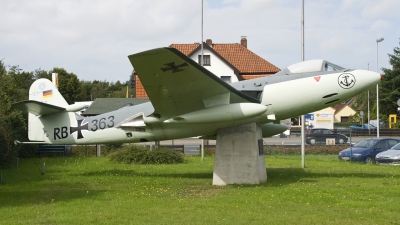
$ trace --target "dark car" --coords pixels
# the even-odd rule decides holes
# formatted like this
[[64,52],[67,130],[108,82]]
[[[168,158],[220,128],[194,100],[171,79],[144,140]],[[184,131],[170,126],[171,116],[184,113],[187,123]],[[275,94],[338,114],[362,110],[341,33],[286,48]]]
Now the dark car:
[[334,132],[331,130],[323,128],[312,128],[314,129],[309,129],[306,134],[305,141],[307,143],[313,145],[319,142],[320,143],[326,143],[326,139],[335,139],[335,143],[342,144],[346,143],[348,139],[345,135],[338,133]]
[[385,151],[389,149],[400,142],[400,139],[388,138],[368,138],[364,139],[353,146],[351,150],[348,148],[340,152],[338,156],[339,160],[352,161],[358,162],[371,163],[370,164],[375,162],[375,156],[379,153]]

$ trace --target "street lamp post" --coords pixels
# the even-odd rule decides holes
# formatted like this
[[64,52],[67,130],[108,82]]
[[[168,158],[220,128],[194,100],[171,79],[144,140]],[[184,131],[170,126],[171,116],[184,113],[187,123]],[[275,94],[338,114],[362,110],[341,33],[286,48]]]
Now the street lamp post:
[[[378,83],[376,87],[377,91],[377,136],[379,139],[379,127],[380,123],[379,116],[379,92],[378,92],[379,90]],[[377,46],[377,73],[378,71],[378,43],[383,41],[385,39],[382,37],[376,40]]]
[[[301,148],[302,168],[305,168],[305,115],[301,115]],[[302,0],[302,6],[301,25],[301,61],[304,61],[304,0]]]

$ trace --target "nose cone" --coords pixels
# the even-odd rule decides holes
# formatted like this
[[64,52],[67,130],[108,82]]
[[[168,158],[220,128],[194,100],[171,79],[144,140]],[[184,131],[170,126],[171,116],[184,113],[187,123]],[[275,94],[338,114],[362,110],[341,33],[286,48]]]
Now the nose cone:
[[361,92],[362,91],[369,88],[374,85],[378,84],[381,80],[382,79],[382,75],[378,73],[372,71],[362,70],[353,70],[355,71],[346,72],[342,74],[338,77],[338,83],[341,88],[346,90],[357,91]]
[[350,98],[371,87],[376,85],[376,84],[380,83],[382,76],[381,74],[372,71],[362,70],[355,70],[347,72],[346,72],[339,75],[338,79],[338,83],[341,91],[339,91],[340,94],[343,99]]
[[382,75],[378,73],[372,71],[362,70],[356,70],[352,72],[351,72],[355,77],[356,81],[361,85],[359,86],[363,86],[367,85],[368,86],[367,88],[371,87],[370,86],[378,84],[382,79]]

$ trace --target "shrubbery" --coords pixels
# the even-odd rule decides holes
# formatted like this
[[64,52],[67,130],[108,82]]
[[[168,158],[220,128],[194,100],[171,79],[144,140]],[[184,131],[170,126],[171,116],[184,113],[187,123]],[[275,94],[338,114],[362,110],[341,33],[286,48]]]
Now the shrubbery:
[[[305,152],[307,154],[333,155],[337,155],[340,151],[350,146],[346,145],[316,145],[312,146],[310,145],[306,145]],[[264,151],[265,155],[300,155],[301,153],[301,146],[296,146],[274,145],[267,145],[269,146],[264,146]],[[205,148],[205,155],[211,156],[210,155],[215,155],[215,148]]]
[[[337,155],[340,151],[350,146],[346,145],[316,145],[312,146],[308,145],[305,148],[305,153],[308,154],[329,155]],[[268,146],[264,146],[264,151],[266,155],[300,155],[301,153],[301,146],[291,147],[279,145],[270,145]]]
[[109,155],[111,161],[119,163],[124,163],[128,164],[132,163],[139,164],[171,164],[184,163],[185,161],[182,153],[178,153],[170,149],[162,148],[153,149],[151,152],[148,147],[137,145],[129,145],[131,146],[126,146],[113,153]]

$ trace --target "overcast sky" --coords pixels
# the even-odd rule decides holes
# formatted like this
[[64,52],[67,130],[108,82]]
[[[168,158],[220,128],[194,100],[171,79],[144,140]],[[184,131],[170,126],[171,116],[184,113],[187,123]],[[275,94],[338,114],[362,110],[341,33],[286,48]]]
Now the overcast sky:
[[[173,43],[192,43],[201,41],[201,0],[103,0],[99,1],[83,0],[58,1],[44,0],[0,0],[0,57],[6,65],[17,65],[26,72],[40,68],[48,71],[55,67],[61,67],[76,74],[80,80],[88,80],[127,81],[133,69],[127,57],[129,55],[154,48],[165,47]],[[392,54],[394,47],[399,47],[400,35],[400,0],[305,0],[305,59],[322,58],[347,68],[368,69],[376,71],[377,65],[377,38],[384,37],[384,41],[379,43],[379,67],[390,68],[388,53]],[[301,60],[301,0],[204,0],[204,41],[209,38],[215,43],[239,43],[241,36],[247,36],[249,49],[280,68],[284,68]]]

